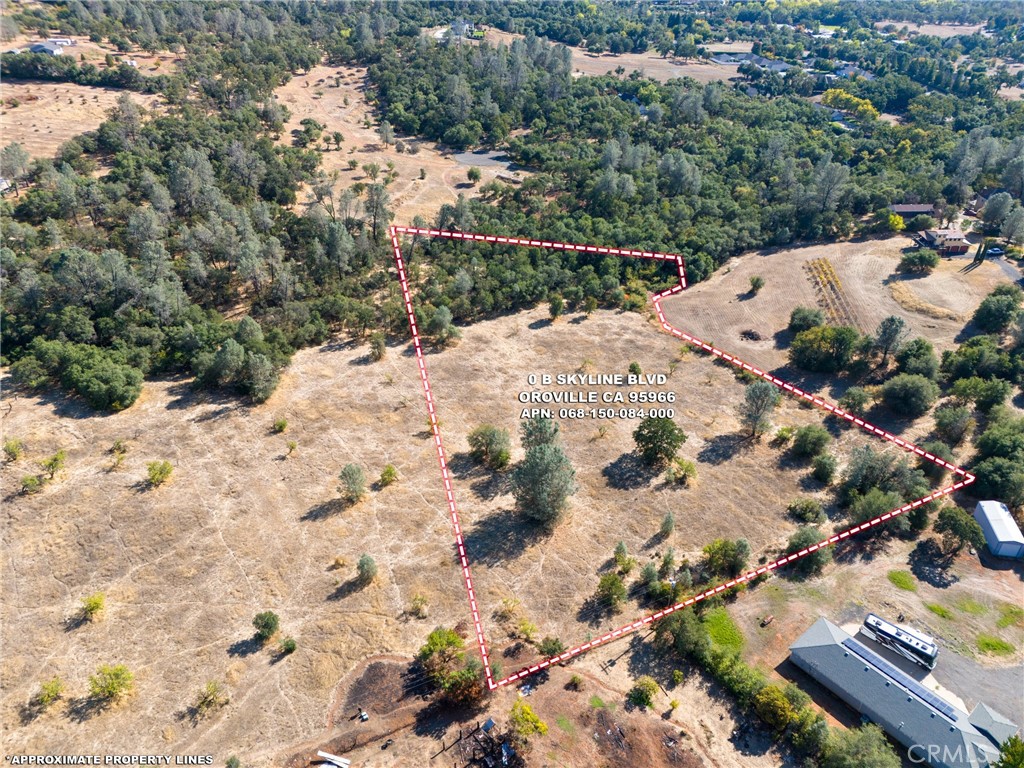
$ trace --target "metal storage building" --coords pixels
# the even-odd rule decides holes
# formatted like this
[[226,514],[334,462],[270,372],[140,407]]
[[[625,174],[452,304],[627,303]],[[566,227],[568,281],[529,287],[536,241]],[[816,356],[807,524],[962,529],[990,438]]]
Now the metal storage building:
[[1014,520],[1007,506],[1001,502],[993,500],[985,500],[978,503],[974,511],[974,517],[981,527],[984,534],[988,548],[995,556],[1017,559],[1024,559],[1024,536]]

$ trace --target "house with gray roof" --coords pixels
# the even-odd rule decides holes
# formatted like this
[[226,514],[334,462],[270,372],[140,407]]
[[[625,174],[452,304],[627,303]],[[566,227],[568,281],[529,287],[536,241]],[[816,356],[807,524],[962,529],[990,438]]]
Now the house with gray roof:
[[1024,559],[1024,536],[1012,516],[1007,506],[1001,502],[994,500],[982,500],[976,506],[973,516],[980,526],[984,534],[988,548],[993,555],[1014,559]]
[[63,47],[55,43],[47,42],[39,42],[30,46],[29,51],[31,53],[42,54],[52,56],[58,56],[63,54]]
[[985,768],[998,759],[1000,743],[1017,732],[1018,727],[982,703],[970,714],[944,700],[884,658],[871,641],[854,638],[825,618],[820,618],[790,646],[790,657],[795,665],[829,690],[866,719],[879,725],[891,739],[903,746],[911,760],[938,768]]

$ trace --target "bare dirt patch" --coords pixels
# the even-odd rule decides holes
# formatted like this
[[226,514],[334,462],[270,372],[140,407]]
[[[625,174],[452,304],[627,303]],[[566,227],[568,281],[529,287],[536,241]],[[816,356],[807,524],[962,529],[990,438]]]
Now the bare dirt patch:
[[106,118],[108,112],[124,93],[145,109],[158,109],[162,101],[161,97],[120,90],[64,83],[11,81],[6,80],[0,92],[4,104],[2,114],[4,143],[16,142],[21,143],[33,158],[48,158],[53,156],[61,144],[74,137],[97,128]]
[[[487,163],[480,166],[481,180],[475,187],[467,179],[468,165],[459,163],[432,142],[398,137],[404,144],[419,149],[416,154],[398,152],[395,145],[384,147],[377,132],[378,118],[364,99],[366,68],[317,66],[306,74],[294,77],[277,91],[277,98],[292,112],[281,138],[282,143],[291,144],[293,131],[301,130],[300,121],[311,117],[326,126],[325,136],[337,130],[345,136],[340,149],[321,152],[322,168],[327,173],[337,172],[342,187],[358,182],[370,182],[361,167],[374,162],[385,172],[388,161],[393,163],[398,176],[389,189],[396,221],[409,222],[421,215],[430,223],[434,223],[437,212],[445,203],[454,203],[460,193],[469,197],[477,195],[481,185],[496,178],[507,165]],[[349,170],[349,160],[357,161],[357,169]],[[420,180],[421,169],[426,177]]]
[[922,24],[904,21],[884,20],[875,22],[875,29],[882,29],[887,26],[892,25],[899,29],[906,27],[910,33],[934,36],[942,38],[948,38],[961,35],[970,36],[986,28],[984,24]]
[[[963,271],[969,260],[944,259],[931,276],[906,278],[896,272],[902,250],[912,244],[908,237],[894,237],[805,246],[778,251],[745,254],[727,263],[708,279],[662,302],[669,322],[761,366],[773,369],[787,364],[788,328],[789,314],[795,306],[818,306],[819,297],[806,265],[822,257],[830,262],[849,304],[855,308],[861,331],[872,332],[884,317],[895,314],[904,317],[913,334],[926,337],[940,350],[953,348],[964,321],[995,286],[1008,280],[997,264],[988,261],[969,271]],[[902,296],[908,291],[924,303],[953,313],[948,318],[934,317],[938,309],[916,310],[900,305],[890,288],[894,285],[905,286],[894,290]],[[749,293],[749,279],[756,274],[765,277],[765,285],[755,297]],[[755,329],[764,341],[751,341],[740,336],[746,329]]]
[[[116,47],[105,42],[95,43],[85,36],[78,36],[55,33],[50,37],[59,38],[67,38],[73,41],[73,45],[64,47],[62,55],[71,57],[80,63],[90,63],[101,69],[106,68],[106,55],[114,56],[114,67],[118,66],[121,62],[134,61],[140,72],[148,76],[173,72],[181,60],[180,55],[167,51],[148,52],[138,48],[128,52],[118,51]],[[3,44],[4,50],[18,49],[25,50],[35,43],[46,40],[35,35],[20,35]]]

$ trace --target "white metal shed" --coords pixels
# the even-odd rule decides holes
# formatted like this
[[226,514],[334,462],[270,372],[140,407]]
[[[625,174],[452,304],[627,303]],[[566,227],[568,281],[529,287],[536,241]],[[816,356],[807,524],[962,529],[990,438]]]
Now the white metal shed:
[[1024,535],[1014,520],[1007,506],[1001,502],[993,500],[985,500],[978,503],[974,512],[974,517],[982,529],[989,549],[995,556],[1017,559],[1024,559]]

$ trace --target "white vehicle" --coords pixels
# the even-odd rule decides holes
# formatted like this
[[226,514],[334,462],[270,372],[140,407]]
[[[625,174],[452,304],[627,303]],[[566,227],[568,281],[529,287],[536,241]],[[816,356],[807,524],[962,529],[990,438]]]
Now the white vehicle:
[[880,644],[930,670],[935,668],[938,655],[938,647],[933,638],[911,628],[891,623],[870,612],[864,622],[864,633]]

